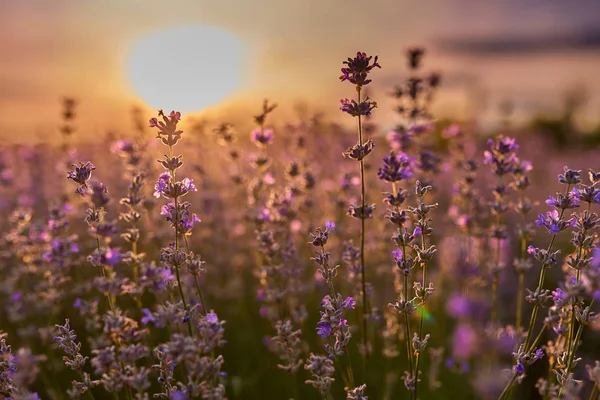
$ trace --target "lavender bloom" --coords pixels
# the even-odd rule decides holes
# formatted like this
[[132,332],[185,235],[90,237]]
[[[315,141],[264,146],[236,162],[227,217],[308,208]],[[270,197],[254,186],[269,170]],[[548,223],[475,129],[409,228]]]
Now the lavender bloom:
[[558,192],[556,198],[550,195],[549,198],[544,202],[550,207],[561,209],[569,209],[578,208],[580,199],[578,190],[574,189],[569,193],[565,196]]
[[159,178],[155,186],[154,197],[159,198],[164,194],[167,188],[167,184],[170,182],[171,178],[171,174],[168,172],[163,172],[159,177]]
[[393,154],[388,156],[384,156],[383,160],[384,166],[378,170],[378,175],[380,179],[390,182],[395,182],[407,179],[413,176],[412,165],[411,167],[412,161],[405,153],[399,153]]
[[369,101],[368,97],[359,103],[354,100],[344,99],[341,100],[341,105],[340,110],[351,115],[355,117],[362,116],[370,116],[373,109],[377,107],[377,103],[375,102]]
[[347,320],[342,316],[345,309],[354,309],[356,302],[350,297],[343,299],[341,295],[337,294],[334,300],[328,294],[324,297],[321,303],[321,319],[317,325],[317,333],[324,338],[329,338],[331,335],[335,340],[333,346],[328,343],[324,345],[331,358],[339,355],[344,354],[344,350],[351,337],[351,333],[347,324]]
[[204,316],[199,322],[198,327],[200,345],[203,352],[207,354],[226,344],[226,341],[223,339],[225,331],[223,327],[226,321],[220,321],[217,315],[213,310]]
[[163,173],[159,178],[155,187],[154,197],[159,198],[161,195],[166,198],[173,198],[171,199],[179,198],[184,196],[188,193],[197,191],[192,179],[185,178],[181,181],[177,182],[171,182],[171,177],[169,173]]
[[366,388],[366,384],[364,384],[360,386],[353,389],[348,389],[347,391],[347,395],[346,400],[368,400],[368,396],[365,395]]
[[162,139],[161,140],[164,145],[171,146],[175,145],[179,140],[183,132],[177,129],[177,125],[181,118],[181,113],[173,111],[167,117],[161,109],[158,114],[162,121],[160,121],[156,118],[151,118],[149,121],[149,127],[155,127],[160,128],[156,138]]
[[484,164],[489,165],[496,176],[502,176],[514,172],[514,170],[520,166],[520,161],[512,151],[518,149],[515,139],[501,136],[495,140],[490,139],[488,143],[490,150],[484,152]]
[[564,174],[559,174],[558,178],[560,183],[565,184],[571,185],[575,185],[581,183],[580,170],[572,170],[565,166],[564,168],[563,166],[564,172]]
[[141,310],[144,315],[140,320],[142,324],[147,325],[152,322],[155,322],[155,319],[151,311],[147,308],[144,308]]
[[540,227],[545,226],[549,234],[556,235],[570,226],[575,226],[576,222],[575,219],[564,220],[559,218],[559,214],[557,210],[553,210],[545,213],[546,215],[542,214],[538,214],[538,219],[534,222]]
[[274,134],[272,129],[267,129],[255,128],[251,133],[251,140],[256,146],[261,147],[265,147],[273,142]]
[[79,166],[73,163],[73,167],[75,167],[74,171],[69,171],[67,174],[67,179],[69,179],[80,185],[75,191],[75,193],[79,194],[82,198],[85,193],[88,187],[86,182],[91,178],[92,172],[96,167],[89,161],[85,163],[79,163]]
[[191,203],[185,202],[178,205],[177,210],[174,201],[161,207],[161,215],[165,216],[166,220],[172,224],[172,226],[176,227],[178,233],[185,235],[191,235],[191,231],[195,223],[202,222],[195,213],[190,213]]
[[104,206],[109,202],[110,198],[108,195],[108,191],[106,187],[103,183],[92,181],[91,184],[91,199],[90,199],[92,203],[96,208],[100,208]]
[[335,379],[331,377],[335,371],[333,360],[323,356],[318,356],[311,353],[310,356],[305,365],[305,369],[311,373],[313,379],[305,381],[306,384],[309,384],[316,388],[322,396],[325,396],[329,391],[331,385]]
[[357,144],[349,148],[344,152],[342,153],[344,157],[347,157],[357,161],[362,161],[365,157],[371,153],[375,145],[373,141],[370,139],[362,145]]
[[382,68],[378,63],[378,56],[375,57],[371,65],[372,56],[368,56],[364,53],[358,52],[354,59],[349,58],[342,63],[348,66],[341,69],[342,74],[339,79],[342,82],[347,80],[359,87],[365,86],[372,81],[366,78],[373,68]]

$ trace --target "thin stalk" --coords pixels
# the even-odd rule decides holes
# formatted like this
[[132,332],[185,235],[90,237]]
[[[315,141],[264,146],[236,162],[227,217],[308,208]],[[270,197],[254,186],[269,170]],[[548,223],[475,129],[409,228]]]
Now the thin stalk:
[[[419,364],[421,357],[420,351],[416,353],[415,380],[415,388],[413,394],[415,399],[417,399],[418,389]],[[423,328],[425,309],[425,296],[421,306],[422,308],[420,317],[419,336],[419,340],[422,340],[423,334]],[[426,264],[427,263],[423,262],[422,267],[422,275],[423,297],[425,295],[426,275]],[[425,245],[424,237],[425,236],[421,235],[421,248],[424,249]]]
[[[200,285],[199,284],[197,275],[193,274],[195,285],[195,286],[201,305],[202,309],[202,313],[206,314],[208,310],[206,308],[203,296]],[[184,236],[184,238],[186,249],[189,253],[190,252],[190,248],[189,243],[186,236]]]
[[[365,208],[365,184],[364,161],[362,158],[360,161],[361,189],[361,205],[362,209],[361,222],[360,254],[361,268],[361,284],[362,292],[363,314],[362,318],[363,344],[366,358],[368,357],[368,353],[367,349],[368,343],[367,318],[366,317],[368,308],[366,290],[365,258],[365,214],[364,216]],[[358,118],[358,133],[359,145],[362,146],[363,142],[361,117],[359,113]],[[358,105],[361,103],[361,87],[357,86]]]
[[[407,353],[407,357],[409,362],[409,369],[411,377],[413,376],[413,370],[412,355],[410,343],[411,339],[410,338],[410,329],[409,318],[408,313],[404,312],[405,322],[405,337]],[[408,301],[408,275],[405,274],[404,279],[404,298],[405,302]],[[406,256],[403,250],[403,258]]]
[[[535,326],[539,309],[539,305],[535,304],[532,313],[528,327],[528,332],[526,338],[525,344],[525,348],[529,348],[529,342],[531,338],[531,333]],[[538,284],[538,288],[542,289],[547,268],[546,266],[542,266],[540,273]],[[556,239],[557,235],[553,235],[549,245],[547,249],[547,253],[551,252]],[[567,196],[572,185],[568,184],[566,189],[565,196]],[[562,209],[559,216],[559,219],[563,219],[562,218],[566,209]]]
[[[344,351],[346,355],[347,364],[346,367],[347,379],[343,379],[347,387],[353,388],[355,387],[354,382],[354,377],[351,362],[350,355],[347,346],[345,346]],[[329,280],[329,284],[330,294],[332,301],[336,298],[336,294],[334,284],[332,280]],[[324,246],[321,246],[321,250],[324,252],[325,251]],[[339,372],[343,377],[342,371]]]
[[[574,340],[571,347],[568,348],[569,353],[567,366],[566,371],[567,376],[573,365],[573,361],[575,356],[577,346],[580,339],[583,331],[584,325],[580,324],[577,330],[577,332]],[[562,393],[562,388],[561,391]]]
[[[101,249],[99,236],[96,233],[95,238],[96,244],[96,248],[98,255],[98,259],[100,263],[100,267],[103,278],[107,278],[107,274],[104,266],[101,262]],[[106,292],[105,296],[107,300],[110,311],[114,311],[114,304],[113,306],[114,299],[107,293]],[[96,209],[94,205],[92,203],[92,209],[94,213],[95,215],[96,213]]]
[[[498,326],[498,292],[499,270],[493,271],[492,284],[492,309],[491,316],[492,326],[494,327]],[[497,242],[496,255],[496,261],[495,268],[499,269],[501,253],[501,239],[497,237],[496,244]],[[499,228],[500,225],[500,213],[496,217],[496,223]],[[499,180],[500,185],[501,180]]]
[[545,331],[546,327],[546,325],[544,325],[530,346],[527,351],[528,353],[532,353],[535,348],[541,339],[542,336]]
[[520,332],[522,323],[523,306],[524,284],[524,272],[519,272],[518,277],[518,287],[517,296],[518,298],[517,303],[516,324],[516,328],[517,332]]
[[498,400],[503,400],[509,393],[512,386],[516,380],[517,376],[516,372],[515,374],[514,372],[508,382],[503,391],[498,398]]
[[[572,344],[572,348],[570,347],[567,349],[569,353],[568,357],[568,361],[566,371],[567,376],[573,365],[574,360],[577,347],[581,337],[584,328],[584,324],[580,324],[577,331],[575,338]],[[593,298],[589,305],[590,309],[593,306],[594,300]],[[559,395],[560,398],[560,393],[562,393],[562,387]]]
[[[539,305],[534,304],[533,310],[531,316],[525,341],[525,348],[530,352],[532,351],[535,345],[540,338],[546,326],[544,326],[536,338],[534,343],[530,348],[531,335],[534,328],[537,320],[537,316],[539,309]],[[538,288],[542,290],[547,267],[544,265],[542,265],[539,278],[538,284]],[[553,234],[550,243],[547,249],[547,255],[551,252],[555,241],[558,234]],[[514,383],[515,379],[511,379],[507,384],[503,392],[507,392]],[[566,209],[561,209],[559,219],[563,219],[562,218]],[[567,188],[565,194],[566,197],[569,192],[571,185],[567,183]],[[502,399],[502,396],[501,396],[498,400]]]
[[[176,266],[175,270],[176,274],[176,278],[181,299],[185,310],[187,315],[189,316],[189,309],[186,301],[181,282],[179,270],[179,266]],[[179,233],[178,229],[177,222],[174,223],[175,235],[175,251],[178,251],[179,247]],[[179,210],[178,198],[174,196],[175,216],[178,216]],[[188,321],[187,325],[190,336],[193,336],[192,328],[190,323]],[[170,169],[170,173],[172,181],[175,182],[175,171]],[[169,155],[171,159],[173,156],[173,150],[172,145],[169,145]]]

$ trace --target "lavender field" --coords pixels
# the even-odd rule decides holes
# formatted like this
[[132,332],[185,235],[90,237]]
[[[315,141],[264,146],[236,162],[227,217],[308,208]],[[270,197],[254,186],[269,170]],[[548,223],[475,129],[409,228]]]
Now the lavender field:
[[358,52],[341,61],[338,83],[347,90],[338,111],[355,129],[304,112],[281,123],[277,98],[256,102],[243,123],[187,123],[185,113],[168,110],[134,112],[132,133],[86,142],[76,141],[79,101],[66,98],[56,119],[61,141],[36,145],[4,145],[0,154],[0,271],[0,399],[349,399],[599,399],[600,387],[600,321],[596,316],[600,294],[600,248],[598,235],[600,198],[600,149],[594,140],[567,129],[565,135],[549,134],[548,122],[516,127],[507,108],[502,126],[491,137],[466,121],[437,118],[430,107],[444,81],[443,71],[431,73],[424,48],[407,48],[404,69],[392,93],[395,129],[387,132],[371,118],[382,110],[376,103],[391,94],[368,90],[387,66],[375,55]]

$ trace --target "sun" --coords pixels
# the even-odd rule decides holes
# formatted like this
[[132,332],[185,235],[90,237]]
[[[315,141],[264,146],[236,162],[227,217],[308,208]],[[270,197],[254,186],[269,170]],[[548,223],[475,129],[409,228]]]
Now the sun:
[[187,112],[199,111],[222,102],[241,88],[243,77],[244,55],[242,42],[233,34],[213,27],[203,26],[188,26],[155,33],[142,38],[133,45],[127,60],[127,76],[134,92],[149,105],[154,108]]

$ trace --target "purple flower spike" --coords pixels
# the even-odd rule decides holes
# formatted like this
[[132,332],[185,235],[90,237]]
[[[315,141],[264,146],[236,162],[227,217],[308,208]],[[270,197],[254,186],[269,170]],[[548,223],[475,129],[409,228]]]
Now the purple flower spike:
[[375,68],[382,68],[378,63],[378,56],[375,57],[371,65],[372,56],[367,56],[366,53],[358,52],[355,58],[349,58],[342,63],[347,66],[341,69],[342,74],[339,78],[341,82],[348,81],[354,84],[359,88],[371,82],[367,77],[371,70]]

